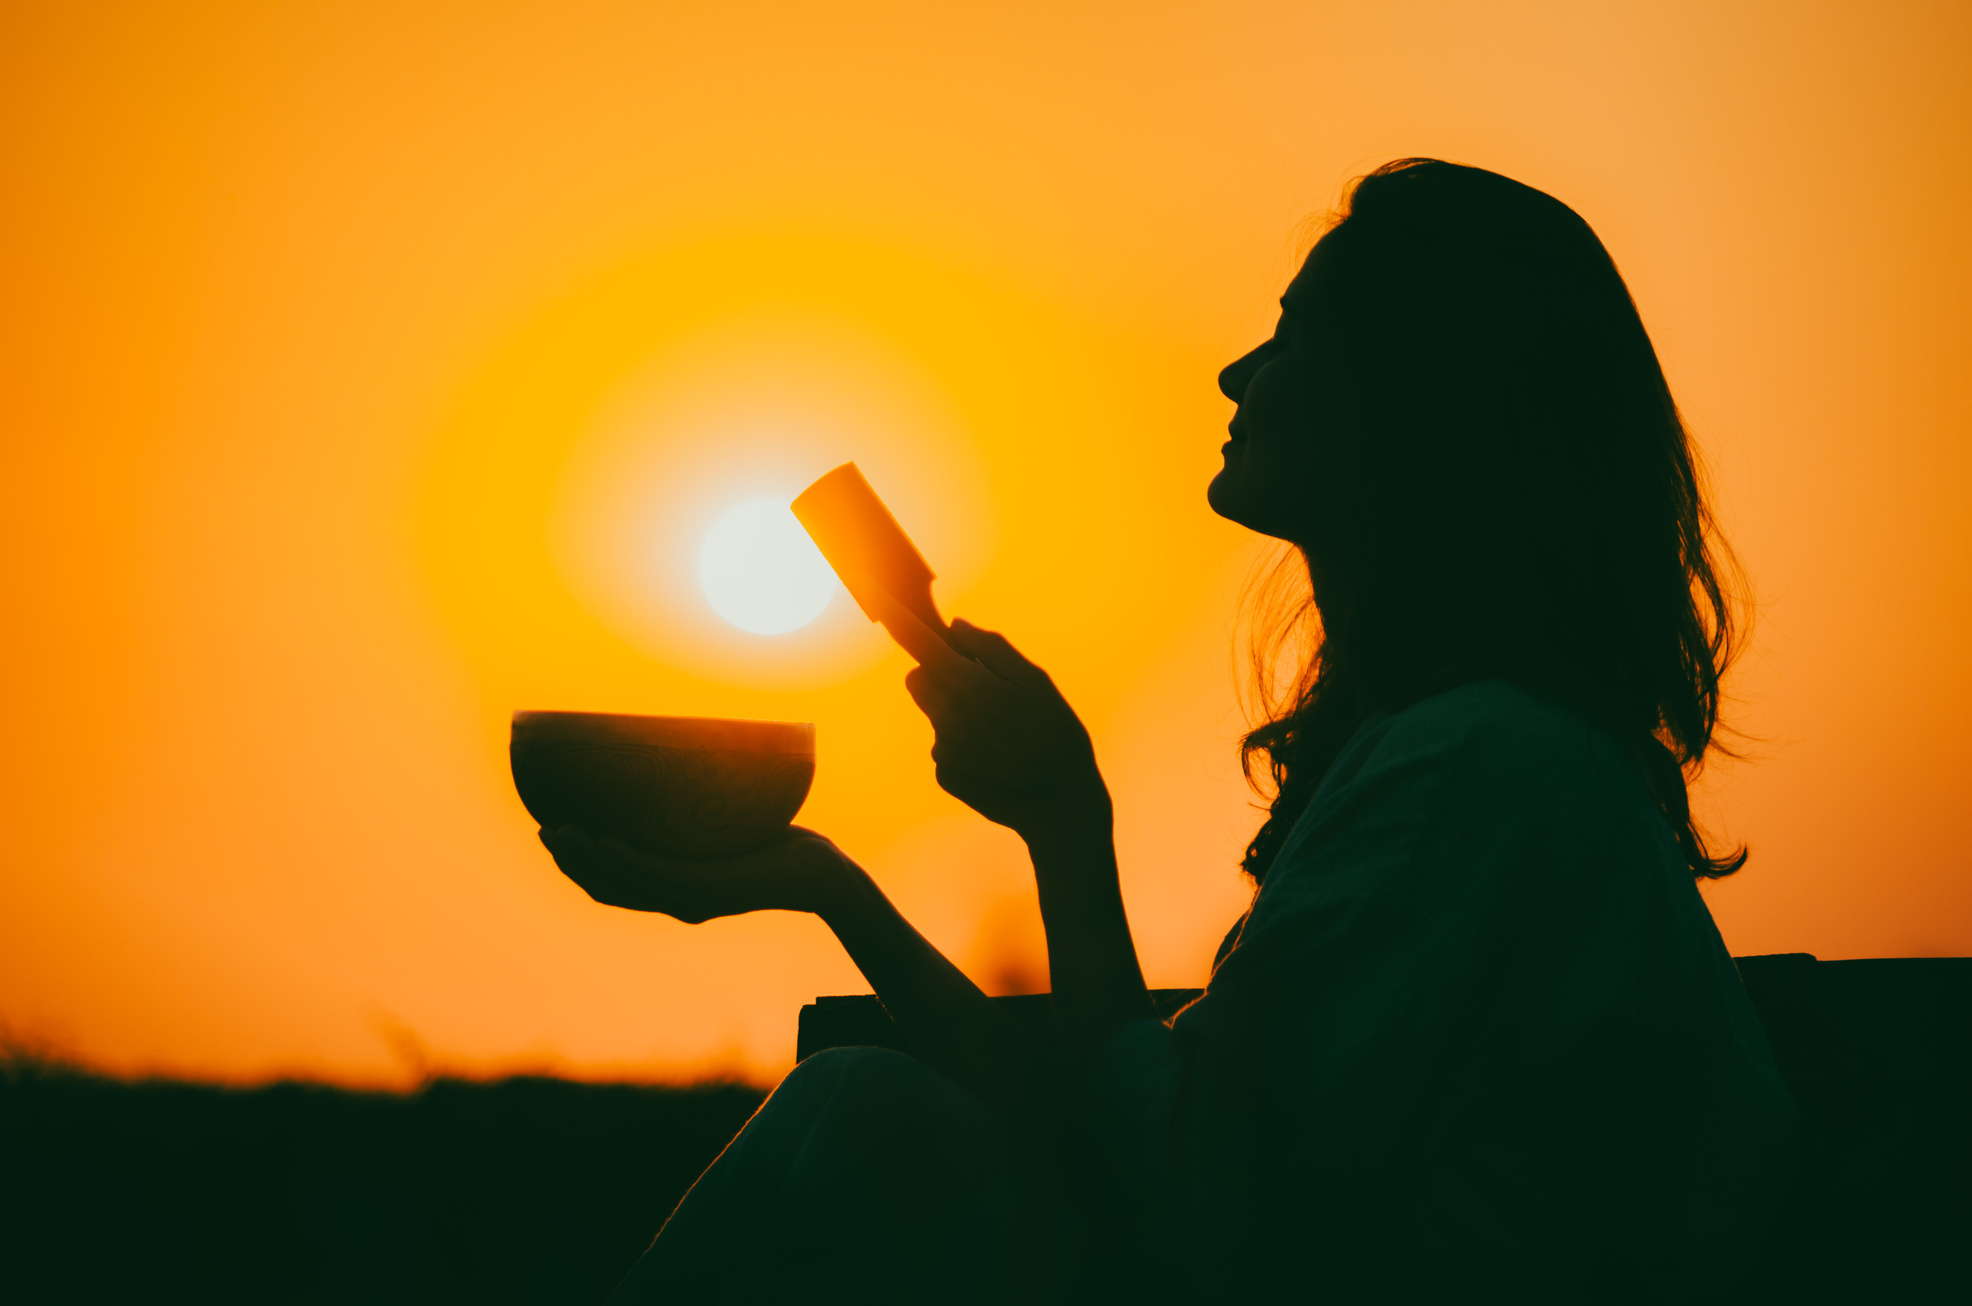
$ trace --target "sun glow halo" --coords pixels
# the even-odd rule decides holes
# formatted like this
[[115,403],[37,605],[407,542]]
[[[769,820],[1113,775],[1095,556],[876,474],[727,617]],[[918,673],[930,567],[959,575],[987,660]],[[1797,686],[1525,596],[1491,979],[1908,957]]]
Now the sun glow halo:
[[761,499],[739,504],[719,518],[705,536],[699,555],[699,578],[705,596],[719,616],[738,628],[760,635],[782,635],[810,624],[825,610],[839,585],[831,568],[783,500]]

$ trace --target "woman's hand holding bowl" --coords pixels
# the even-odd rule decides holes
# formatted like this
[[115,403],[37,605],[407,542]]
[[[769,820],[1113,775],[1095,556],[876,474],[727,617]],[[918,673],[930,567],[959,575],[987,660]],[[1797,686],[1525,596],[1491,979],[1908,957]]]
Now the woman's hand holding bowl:
[[761,910],[805,911],[825,915],[865,877],[863,871],[826,838],[802,827],[792,827],[781,841],[731,858],[699,860],[652,855],[611,838],[597,838],[579,828],[541,829],[540,837],[561,870],[595,900],[606,905],[665,914],[690,924]]

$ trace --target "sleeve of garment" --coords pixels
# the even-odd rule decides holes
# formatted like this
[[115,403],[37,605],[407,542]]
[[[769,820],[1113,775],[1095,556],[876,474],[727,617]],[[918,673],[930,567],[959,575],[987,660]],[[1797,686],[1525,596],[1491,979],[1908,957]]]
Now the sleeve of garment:
[[1657,1211],[1639,1207],[1691,1182],[1689,1154],[1709,1104],[1748,1090],[1715,1082],[1735,1052],[1763,1058],[1730,1015],[1717,969],[1731,966],[1663,824],[1622,752],[1586,723],[1495,682],[1456,690],[1366,727],[1337,761],[1288,841],[1204,995],[1166,1026],[1140,1022],[1122,1029],[1099,1055],[1087,1081],[1104,1152],[1142,1228],[1183,1226],[1192,1247],[1301,1248],[1335,1270],[1450,1248],[1505,1258],[1586,1254],[1583,1243],[1662,1240]]

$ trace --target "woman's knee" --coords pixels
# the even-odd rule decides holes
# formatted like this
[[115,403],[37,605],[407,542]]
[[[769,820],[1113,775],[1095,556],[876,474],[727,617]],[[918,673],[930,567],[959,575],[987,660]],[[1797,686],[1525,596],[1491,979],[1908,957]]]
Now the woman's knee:
[[823,1116],[839,1116],[847,1109],[853,1112],[859,1104],[910,1096],[914,1088],[921,1093],[926,1081],[941,1078],[906,1054],[878,1047],[837,1047],[818,1052],[800,1062],[776,1087],[747,1127],[746,1134],[789,1127],[807,1128]]
[[1010,1126],[985,1102],[917,1059],[894,1050],[872,1047],[845,1047],[825,1050],[806,1059],[787,1076],[762,1108],[762,1113],[847,1135],[875,1132],[899,1139],[920,1139],[927,1133],[948,1138],[948,1143],[1003,1134]]
[[931,1072],[913,1057],[892,1049],[870,1046],[831,1047],[815,1053],[799,1063],[783,1080],[782,1086],[813,1081],[832,1083],[848,1080],[883,1080]]

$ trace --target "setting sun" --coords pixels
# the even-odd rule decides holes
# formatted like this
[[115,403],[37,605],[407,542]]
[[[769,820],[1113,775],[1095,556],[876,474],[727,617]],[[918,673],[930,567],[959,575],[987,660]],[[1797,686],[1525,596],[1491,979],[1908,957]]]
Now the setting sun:
[[699,554],[699,576],[703,592],[715,611],[732,625],[758,635],[781,635],[808,625],[826,608],[838,586],[830,567],[784,502],[769,498],[742,503],[721,516],[706,535]]

